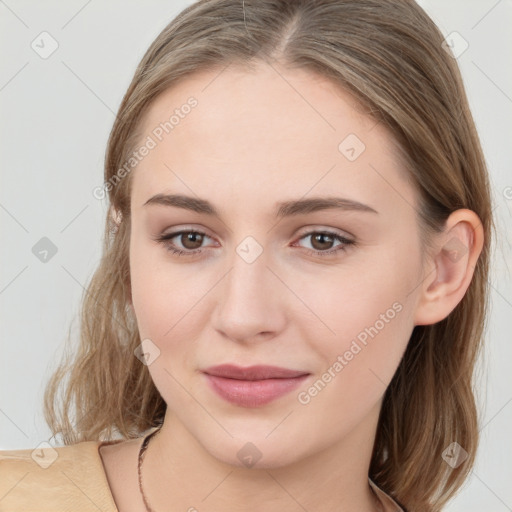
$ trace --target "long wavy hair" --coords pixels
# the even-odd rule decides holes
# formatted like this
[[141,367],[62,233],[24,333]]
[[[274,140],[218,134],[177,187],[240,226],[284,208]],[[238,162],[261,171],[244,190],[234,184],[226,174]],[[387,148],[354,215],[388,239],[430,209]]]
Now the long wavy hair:
[[[154,99],[180,79],[199,71],[222,69],[232,64],[249,68],[254,62],[280,63],[327,77],[353,96],[366,113],[388,127],[404,158],[420,198],[419,223],[424,244],[443,229],[448,215],[459,208],[469,208],[480,217],[485,243],[465,297],[445,319],[433,325],[415,327],[400,365],[385,393],[368,476],[404,507],[414,512],[437,511],[456,493],[473,467],[478,441],[478,420],[475,399],[475,368],[485,331],[489,298],[488,271],[493,220],[487,169],[456,60],[443,43],[443,36],[428,15],[413,0],[200,0],[185,9],[163,29],[142,58],[120,106],[108,140],[104,174],[109,205],[106,217],[102,258],[85,291],[81,304],[80,335],[76,348],[70,344],[50,379],[44,394],[44,415],[54,435],[61,435],[65,445],[83,441],[138,437],[163,421],[167,406],[155,387],[147,368],[133,353],[141,342],[131,307],[129,259],[131,173],[119,180],[120,170],[139,142],[141,120]],[[468,452],[468,459],[456,469],[443,462],[443,452],[454,440]]]

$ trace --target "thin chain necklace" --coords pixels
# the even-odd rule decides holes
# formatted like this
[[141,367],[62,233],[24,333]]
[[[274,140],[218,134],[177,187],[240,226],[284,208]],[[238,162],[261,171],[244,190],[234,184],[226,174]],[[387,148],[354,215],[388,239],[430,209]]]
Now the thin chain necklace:
[[[138,471],[139,489],[142,496],[145,507],[147,512],[154,512],[154,511],[149,504],[149,502],[145,495],[143,490],[142,479],[142,466],[143,460],[149,444],[150,439],[158,433],[161,429],[161,427],[146,436],[143,442],[139,451],[138,460]],[[376,502],[379,509],[382,512],[384,511],[383,506],[380,500],[376,495],[372,488],[371,490]]]
[[143,500],[147,512],[154,512],[149,503],[145,495],[143,490],[142,479],[142,474],[141,472],[143,459],[149,443],[150,439],[161,430],[161,427],[146,436],[143,442],[139,451],[138,460],[138,473],[139,487]]

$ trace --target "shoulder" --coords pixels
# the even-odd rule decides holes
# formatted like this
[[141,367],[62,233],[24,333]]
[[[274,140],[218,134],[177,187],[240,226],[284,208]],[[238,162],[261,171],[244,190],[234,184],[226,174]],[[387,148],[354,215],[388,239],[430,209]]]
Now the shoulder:
[[100,442],[89,441],[61,447],[53,447],[48,444],[35,449],[5,450],[0,451],[0,511],[21,512],[37,510],[41,512],[64,510],[82,511],[99,509],[106,512],[116,512],[116,506],[110,491],[98,449]]

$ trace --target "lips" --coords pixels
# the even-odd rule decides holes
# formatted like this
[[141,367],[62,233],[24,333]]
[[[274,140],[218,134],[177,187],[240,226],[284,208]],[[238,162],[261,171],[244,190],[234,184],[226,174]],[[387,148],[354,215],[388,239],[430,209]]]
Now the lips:
[[248,381],[271,379],[282,379],[299,377],[308,374],[308,372],[300,371],[274,366],[258,365],[245,368],[229,364],[224,364],[222,365],[214,366],[207,369],[204,372],[210,375],[220,377],[242,380],[250,380]]
[[203,372],[210,387],[217,395],[232,404],[243,407],[255,407],[264,405],[290,392],[301,384],[310,374],[306,372],[273,366],[253,366],[244,368],[235,365],[225,364],[209,368]]

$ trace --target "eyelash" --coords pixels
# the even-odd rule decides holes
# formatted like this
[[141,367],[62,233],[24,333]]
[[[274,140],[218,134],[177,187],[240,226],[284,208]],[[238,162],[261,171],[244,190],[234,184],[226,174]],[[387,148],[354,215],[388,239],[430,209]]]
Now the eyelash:
[[[357,242],[346,238],[334,232],[323,230],[318,231],[312,231],[305,234],[298,239],[300,240],[316,234],[326,235],[343,243],[336,248],[324,251],[320,251],[312,249],[306,249],[309,254],[325,257],[331,256],[335,253],[339,251],[343,252],[347,250],[348,246],[355,246]],[[186,250],[177,249],[169,243],[172,238],[185,233],[191,233],[201,235],[210,238],[206,233],[194,230],[183,230],[177,232],[165,234],[160,236],[155,239],[158,242],[163,244],[168,251],[178,256],[189,256],[201,253],[204,249]]]

